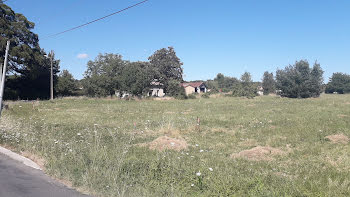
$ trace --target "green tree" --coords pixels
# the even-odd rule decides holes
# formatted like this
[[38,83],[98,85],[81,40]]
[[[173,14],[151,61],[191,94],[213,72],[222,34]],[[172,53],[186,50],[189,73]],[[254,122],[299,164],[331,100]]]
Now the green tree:
[[275,85],[276,83],[274,79],[273,73],[269,73],[267,70],[266,72],[264,72],[262,83],[263,91],[264,95],[269,95],[267,94],[274,93],[275,91]]
[[256,96],[257,94],[257,88],[256,84],[252,81],[251,75],[249,72],[245,72],[245,73],[241,75],[240,81],[233,87],[232,91],[232,95],[238,97],[243,97],[252,98]]
[[248,98],[252,98],[256,96],[257,92],[257,88],[255,84],[254,84],[252,80],[251,75],[249,72],[245,72],[241,77],[240,79],[243,91],[241,96],[248,97]]
[[184,87],[180,85],[179,81],[175,80],[170,80],[168,84],[168,88],[167,95],[170,96],[174,97],[178,99],[185,99],[187,98]]
[[219,90],[220,89],[226,88],[225,87],[225,77],[222,73],[218,73],[215,79],[213,80],[217,82]]
[[74,78],[72,74],[67,70],[64,70],[59,74],[56,87],[56,91],[59,96],[73,96],[75,91],[78,89],[76,80]]
[[214,80],[215,81],[217,82],[218,86],[219,89],[223,92],[228,92],[232,90],[236,86],[239,84],[239,80],[237,78],[231,77],[227,77],[220,73],[219,73]]
[[135,96],[139,96],[146,95],[149,91],[150,85],[154,78],[154,73],[152,68],[148,62],[131,62],[133,63],[129,63],[125,66],[124,66],[122,71],[118,77],[118,84],[119,82],[121,88],[119,90],[124,93],[129,93]]
[[282,70],[277,70],[276,75],[276,87],[280,92],[281,96],[292,98],[302,98],[317,97],[320,95],[322,88],[323,76],[323,72],[319,64],[315,63],[313,68],[311,70],[309,64],[306,60],[301,60],[292,65],[286,67]]
[[182,66],[183,64],[177,56],[175,51],[173,47],[168,47],[168,49],[164,48],[161,49],[156,51],[153,55],[148,58],[150,62],[154,69],[156,78],[160,83],[164,84],[164,88],[165,92],[167,92],[169,81],[174,80],[181,82],[183,81],[183,70]]
[[321,93],[323,90],[323,74],[324,72],[321,67],[319,63],[315,62],[312,69],[311,70],[310,74],[310,78],[307,83],[311,97],[319,97]]
[[[26,17],[21,14],[15,12],[8,6],[4,4],[0,4],[0,62],[3,62],[7,40],[10,40],[10,48],[8,61],[9,77],[7,77],[5,93],[5,98],[10,99],[16,99],[19,97],[25,99],[48,98],[50,85],[49,86],[50,74],[50,59],[44,56],[46,55],[45,51],[40,48],[37,35],[31,31],[34,27],[34,23],[28,21]],[[57,77],[56,75],[59,71],[59,60],[54,60],[54,79],[56,83]]]
[[333,73],[332,77],[331,77],[329,82],[326,86],[325,92],[328,93],[333,93],[338,92],[336,93],[343,94],[350,93],[350,75],[343,73]]
[[210,90],[210,94],[219,92],[219,86],[217,81],[213,80],[207,80],[205,83],[209,90]]
[[83,86],[86,94],[90,96],[96,96],[100,97],[107,96],[114,96],[115,92],[121,89],[120,81],[118,78],[121,74],[121,73],[124,68],[129,62],[122,59],[122,56],[118,54],[99,54],[94,61],[89,61],[87,65],[87,69],[84,74]]

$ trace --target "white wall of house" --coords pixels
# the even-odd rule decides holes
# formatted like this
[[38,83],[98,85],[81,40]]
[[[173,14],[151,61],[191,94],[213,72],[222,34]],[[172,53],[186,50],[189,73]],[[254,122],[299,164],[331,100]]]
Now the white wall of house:
[[148,96],[163,97],[165,96],[164,90],[161,88],[154,88],[150,89],[150,91],[148,95]]

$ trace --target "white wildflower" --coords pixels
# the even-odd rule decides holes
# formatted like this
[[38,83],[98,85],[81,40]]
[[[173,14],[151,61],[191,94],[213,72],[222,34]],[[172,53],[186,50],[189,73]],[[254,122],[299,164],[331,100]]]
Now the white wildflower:
[[194,145],[197,147],[200,145],[196,144]]
[[194,187],[194,184],[191,184],[191,187]]
[[213,169],[214,168],[209,168],[209,172],[210,170],[212,173]]
[[78,136],[81,136],[81,133],[77,133]]
[[201,172],[200,171],[196,173],[196,176],[201,176]]
[[204,152],[204,150],[200,150],[200,153]]

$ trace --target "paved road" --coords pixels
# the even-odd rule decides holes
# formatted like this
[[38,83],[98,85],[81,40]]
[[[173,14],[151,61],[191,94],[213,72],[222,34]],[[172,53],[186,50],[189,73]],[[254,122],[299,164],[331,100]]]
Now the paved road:
[[70,189],[45,175],[42,171],[33,169],[22,164],[0,153],[0,197],[89,197],[81,194],[74,190]]

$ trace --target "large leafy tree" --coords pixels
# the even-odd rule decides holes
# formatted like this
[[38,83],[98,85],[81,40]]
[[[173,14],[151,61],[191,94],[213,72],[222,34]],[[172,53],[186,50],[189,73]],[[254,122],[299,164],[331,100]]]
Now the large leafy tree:
[[336,92],[340,94],[350,93],[350,75],[343,73],[333,73],[332,77],[331,77],[329,82],[326,87],[325,92],[328,93],[334,93]]
[[182,66],[183,64],[177,56],[175,51],[173,47],[168,47],[168,49],[164,48],[161,49],[156,51],[153,55],[148,58],[151,64],[155,70],[155,74],[156,80],[157,80],[163,84],[164,84],[164,88],[166,92],[168,90],[167,89],[169,81],[175,80],[179,82],[183,82],[183,70]]
[[[5,96],[8,99],[16,99],[19,97],[24,99],[47,98],[49,97],[49,92],[50,84],[49,86],[50,72],[50,59],[46,55],[45,51],[41,49],[38,43],[38,36],[31,31],[34,27],[34,23],[28,21],[24,15],[15,12],[8,6],[6,4],[0,3],[0,63],[4,60],[6,42],[10,39],[10,48],[8,62],[9,76],[6,83]],[[54,63],[55,82],[57,78],[56,75],[59,71],[59,61],[55,60]]]
[[114,95],[116,90],[121,90],[121,85],[118,78],[120,76],[123,69],[128,63],[127,61],[123,60],[121,55],[117,54],[99,54],[94,61],[89,61],[87,65],[87,69],[84,75],[83,85],[86,92],[89,96],[106,96],[110,95],[110,96]]
[[131,62],[126,65],[122,70],[119,77],[118,76],[118,81],[120,85],[121,86],[120,91],[125,93],[129,93],[136,96],[146,95],[149,90],[150,85],[154,78],[154,72],[149,62]]
[[318,63],[315,63],[312,69],[310,68],[309,64],[306,60],[302,60],[297,62],[293,65],[289,65],[282,70],[277,70],[276,75],[276,87],[280,92],[281,96],[293,98],[302,98],[317,97],[321,94],[323,79],[323,71]]
[[269,73],[267,70],[266,72],[264,72],[262,83],[263,91],[264,95],[269,95],[267,94],[274,93],[275,91],[275,83],[276,83],[274,79],[273,73]]

